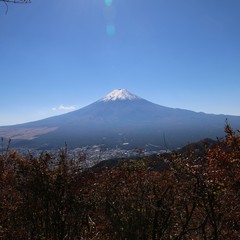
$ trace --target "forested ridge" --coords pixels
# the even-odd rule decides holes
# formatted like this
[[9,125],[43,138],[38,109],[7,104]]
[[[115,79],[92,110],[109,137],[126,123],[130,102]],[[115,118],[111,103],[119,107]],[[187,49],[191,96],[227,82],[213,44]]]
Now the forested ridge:
[[67,149],[62,149],[57,156],[44,151],[38,158],[32,155],[22,156],[17,151],[5,150],[0,154],[0,239],[12,240],[43,239],[49,240],[102,239],[106,240],[117,239],[149,239],[153,240],[162,239],[172,239],[176,240],[185,239],[204,239],[208,240],[233,239],[240,239],[240,131],[235,131],[227,124],[225,128],[226,137],[212,144],[206,143],[200,150],[190,145],[183,151],[153,157],[120,161],[117,166],[109,167],[83,169],[81,163],[84,159],[72,159],[68,156]]

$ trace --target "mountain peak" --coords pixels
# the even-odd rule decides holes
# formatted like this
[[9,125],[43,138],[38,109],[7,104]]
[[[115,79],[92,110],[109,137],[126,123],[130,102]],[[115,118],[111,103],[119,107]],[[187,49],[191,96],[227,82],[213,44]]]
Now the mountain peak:
[[100,101],[106,102],[110,101],[123,100],[134,100],[141,99],[141,98],[129,92],[128,90],[124,89],[116,89],[114,90],[106,95],[106,96],[101,99]]

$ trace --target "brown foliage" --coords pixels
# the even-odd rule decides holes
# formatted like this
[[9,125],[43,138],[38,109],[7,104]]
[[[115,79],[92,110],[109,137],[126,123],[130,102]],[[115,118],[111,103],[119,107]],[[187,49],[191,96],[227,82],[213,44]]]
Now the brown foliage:
[[54,156],[48,153],[43,153],[37,158],[32,156],[22,157],[16,152],[6,152],[0,156],[0,239],[46,239],[50,240],[101,239],[141,239],[162,240],[173,239],[178,240],[183,239],[212,239],[216,240],[225,239],[240,239],[240,218],[240,137],[239,132],[234,132],[229,125],[226,125],[226,137],[210,147],[206,146],[203,154],[199,155],[192,149],[188,154],[178,153],[163,156],[158,161],[168,161],[169,168],[160,171],[150,167],[151,165],[147,159],[120,161],[118,166],[95,172],[90,169],[83,171],[78,162],[69,159],[65,150],[60,152],[59,156]]

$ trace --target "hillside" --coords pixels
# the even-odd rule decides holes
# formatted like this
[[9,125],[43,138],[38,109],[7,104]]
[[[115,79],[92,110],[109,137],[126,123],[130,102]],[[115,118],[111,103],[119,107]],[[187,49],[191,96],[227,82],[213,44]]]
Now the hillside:
[[61,150],[57,156],[46,152],[37,157],[31,155],[23,156],[14,151],[6,152],[0,155],[0,238],[4,240],[13,239],[38,239],[55,240],[91,239],[102,240],[143,239],[148,240],[167,239],[204,239],[208,240],[233,239],[240,239],[240,210],[239,206],[240,174],[240,138],[239,133],[235,133],[230,127],[226,126],[227,137],[211,145],[205,145],[205,150],[198,155],[196,151],[201,143],[193,144],[191,152],[187,146],[187,151],[144,158],[119,160],[111,165],[87,169],[81,169],[81,162],[68,158],[67,149]]
[[187,110],[166,107],[152,103],[133,94],[123,89],[118,89],[110,93],[101,99],[81,109],[62,115],[24,124],[5,127],[0,127],[0,137],[12,138],[12,143],[14,147],[20,147],[42,149],[58,149],[63,146],[67,142],[69,148],[73,148],[88,145],[103,144],[110,148],[122,147],[124,143],[130,150],[139,147],[150,150],[152,145],[156,149],[175,149],[183,146],[189,143],[198,141],[205,138],[210,138],[215,139],[224,135],[223,128],[227,119],[235,129],[240,127],[240,117],[234,116],[199,113]]

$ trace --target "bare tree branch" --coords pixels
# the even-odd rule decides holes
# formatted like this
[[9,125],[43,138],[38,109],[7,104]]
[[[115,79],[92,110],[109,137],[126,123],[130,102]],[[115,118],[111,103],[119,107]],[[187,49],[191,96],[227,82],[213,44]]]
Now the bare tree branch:
[[9,3],[24,4],[29,3],[32,1],[30,0],[0,0],[0,2],[4,2],[5,6],[6,4],[6,9],[5,13],[7,14],[8,10],[8,3]]
[[1,1],[5,3],[19,3],[17,4],[21,3],[19,4],[29,3],[32,1],[30,0],[0,0]]

